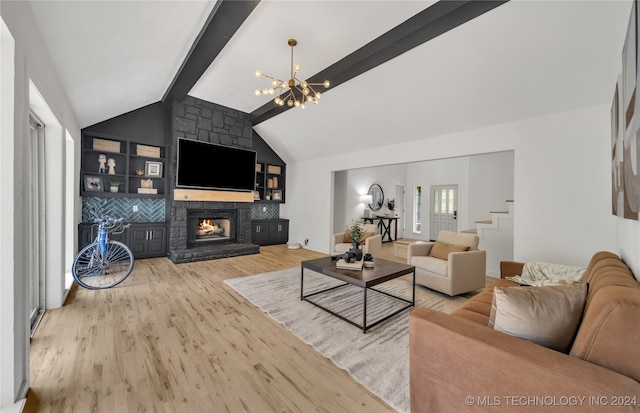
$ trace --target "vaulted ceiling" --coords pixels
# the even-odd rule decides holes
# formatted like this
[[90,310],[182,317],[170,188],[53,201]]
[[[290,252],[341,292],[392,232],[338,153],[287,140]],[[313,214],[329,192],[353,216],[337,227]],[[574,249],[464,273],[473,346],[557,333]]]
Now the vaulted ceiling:
[[[40,32],[82,128],[161,100],[182,87],[191,96],[250,113],[259,121],[254,128],[287,163],[398,142],[405,142],[609,102],[616,79],[610,76],[620,67],[620,54],[632,3],[626,1],[594,1],[588,0],[483,2],[486,8],[474,18],[464,16],[472,13],[453,14],[450,20],[431,18],[437,10],[454,7],[455,2],[415,1],[273,1],[236,2],[143,0],[139,1],[29,1]],[[324,73],[334,85],[323,93],[320,103],[303,109],[272,110],[270,97],[256,96],[253,90],[269,86],[265,79],[255,78],[256,69],[280,78],[288,78],[290,67],[289,37],[298,39],[294,62],[302,64],[301,79]],[[415,36],[426,36],[424,30],[443,33],[423,43]],[[426,28],[414,35],[416,25],[405,21],[420,13],[414,20]],[[393,58],[379,65],[375,59],[385,55]],[[455,18],[463,19],[456,28]],[[401,47],[412,42],[410,49]]]

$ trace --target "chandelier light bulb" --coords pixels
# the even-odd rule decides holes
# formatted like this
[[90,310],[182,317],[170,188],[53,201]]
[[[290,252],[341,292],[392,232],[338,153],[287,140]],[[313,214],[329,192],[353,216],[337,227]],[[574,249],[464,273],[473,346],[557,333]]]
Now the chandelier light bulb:
[[256,90],[255,91],[255,95],[260,96],[258,95],[262,95],[262,91],[258,89]]
[[301,109],[305,109],[306,107],[304,103],[303,103],[300,105]]
[[292,100],[288,100],[287,104],[288,104],[289,107],[292,107],[293,106],[293,102]]
[[315,97],[316,101],[317,100],[321,97],[321,93],[320,92],[316,92]]
[[278,106],[283,106],[284,104],[284,100],[281,99],[278,104],[280,105]]
[[302,81],[300,84],[301,87],[303,88],[307,88],[308,85],[306,81]]
[[295,72],[299,72],[301,69],[301,65],[299,64],[295,64],[294,66],[294,70]]
[[256,76],[257,77],[262,77],[263,75],[263,73],[262,72],[258,70],[258,72],[257,70],[255,74]]
[[271,82],[274,87],[276,87],[278,83],[277,80],[273,79],[272,82]]
[[276,92],[275,91],[274,88],[270,88],[269,90],[269,94],[272,95]]
[[327,80],[326,79],[323,83],[323,85],[325,88],[329,88],[330,84],[331,83]]
[[309,93],[309,89],[305,87],[303,90],[303,94],[306,95],[310,94]]

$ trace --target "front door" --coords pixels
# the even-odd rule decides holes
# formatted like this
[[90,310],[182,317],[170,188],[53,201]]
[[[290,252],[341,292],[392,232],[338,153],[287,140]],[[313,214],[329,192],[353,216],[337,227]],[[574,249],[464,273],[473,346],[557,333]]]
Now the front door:
[[457,221],[457,185],[445,185],[441,186],[431,186],[431,202],[430,225],[430,240],[436,240],[440,230],[444,230],[456,232],[458,228]]

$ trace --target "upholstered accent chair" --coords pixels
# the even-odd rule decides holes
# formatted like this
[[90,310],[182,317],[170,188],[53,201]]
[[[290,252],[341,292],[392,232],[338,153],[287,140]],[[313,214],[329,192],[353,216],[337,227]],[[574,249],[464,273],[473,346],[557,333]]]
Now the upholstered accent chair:
[[[362,253],[369,253],[374,257],[379,256],[382,246],[382,239],[380,234],[378,234],[378,226],[374,224],[359,224],[365,227],[365,232],[373,235],[365,239],[364,243],[361,244]],[[338,255],[347,252],[352,246],[352,242],[346,242],[345,232],[333,234],[331,238],[331,255]]]
[[469,233],[457,233],[449,231],[440,231],[436,242],[426,242],[409,245],[407,255],[407,263],[416,267],[416,283],[448,295],[453,296],[480,289],[485,287],[486,265],[486,251],[478,250],[479,238],[477,234]]

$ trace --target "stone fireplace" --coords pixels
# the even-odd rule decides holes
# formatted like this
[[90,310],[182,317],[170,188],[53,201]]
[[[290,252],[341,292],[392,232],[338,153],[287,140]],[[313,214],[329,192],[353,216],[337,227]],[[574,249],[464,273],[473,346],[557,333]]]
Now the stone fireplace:
[[251,204],[244,202],[175,201],[174,200],[171,210],[171,224],[169,244],[169,258],[175,263],[181,263],[215,259],[259,253],[259,246],[251,243]]
[[234,243],[236,240],[236,210],[209,210],[191,209],[187,211],[188,236],[187,243],[189,247],[193,247],[201,245],[205,245],[205,243]]
[[246,149],[253,148],[253,126],[248,114],[188,96],[183,101],[173,101],[172,106],[171,126],[172,142],[167,170],[170,184],[170,212],[169,257],[174,263],[181,263],[222,258],[259,253],[259,246],[252,243],[251,226],[251,202],[241,202],[222,200],[185,200],[175,198],[176,148],[179,137]]

